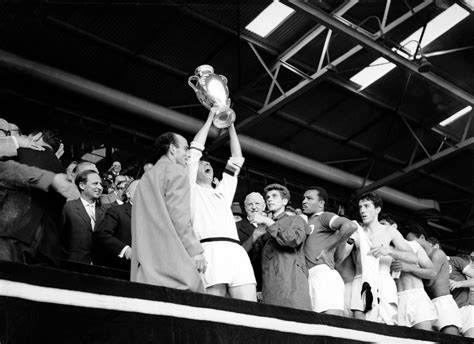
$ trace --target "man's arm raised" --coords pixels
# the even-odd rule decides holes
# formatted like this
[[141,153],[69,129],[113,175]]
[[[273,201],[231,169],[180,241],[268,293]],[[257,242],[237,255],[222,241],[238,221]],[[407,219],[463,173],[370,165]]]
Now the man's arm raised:
[[231,156],[235,158],[239,158],[243,157],[239,139],[235,129],[234,124],[230,124],[232,125],[228,128],[229,133],[230,143]]
[[206,120],[204,124],[194,137],[193,142],[199,145],[200,146],[204,147],[206,142],[209,131],[212,125],[212,121],[214,116],[215,110],[211,109]]

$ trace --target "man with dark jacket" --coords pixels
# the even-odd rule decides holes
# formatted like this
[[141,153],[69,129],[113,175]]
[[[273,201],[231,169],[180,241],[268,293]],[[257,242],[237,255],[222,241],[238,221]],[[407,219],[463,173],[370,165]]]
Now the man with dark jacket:
[[80,191],[80,198],[65,203],[63,211],[63,230],[62,237],[63,259],[70,261],[86,264],[92,264],[93,258],[93,233],[96,229],[96,225],[101,222],[104,216],[104,211],[99,205],[97,201],[102,193],[101,179],[98,173],[92,170],[85,170],[77,175],[75,179],[76,185]]
[[257,223],[265,226],[266,232],[262,238],[263,247],[262,252],[263,289],[262,296],[263,303],[307,310],[311,310],[311,303],[308,284],[308,273],[306,268],[303,247],[306,237],[309,233],[308,224],[301,216],[289,216],[284,210],[290,199],[290,193],[285,186],[277,184],[271,184],[264,189],[268,211],[272,213],[273,219],[254,212],[250,217],[250,222]]
[[250,222],[249,217],[255,213],[264,214],[263,212],[265,208],[265,201],[262,195],[257,192],[252,192],[246,196],[244,203],[245,209],[247,216],[240,221],[236,223],[238,235],[241,244],[248,254],[251,261],[257,283],[257,296],[259,296],[262,290],[262,278],[261,255],[262,243],[261,238],[266,232],[265,226]]
[[103,251],[104,259],[104,265],[110,267],[123,270],[130,270],[130,262],[132,250],[131,245],[131,217],[133,201],[132,201],[139,179],[129,183],[126,189],[125,193],[129,201],[120,205],[113,206],[107,210],[104,219],[99,225],[94,235],[99,250]]

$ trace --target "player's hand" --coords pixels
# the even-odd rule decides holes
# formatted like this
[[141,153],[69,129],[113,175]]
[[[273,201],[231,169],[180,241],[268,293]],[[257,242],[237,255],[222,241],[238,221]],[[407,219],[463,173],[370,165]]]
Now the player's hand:
[[44,151],[46,149],[35,141],[33,136],[33,138],[25,136],[21,136],[14,137],[17,139],[20,148],[27,148],[40,151]]
[[332,258],[331,260],[331,255],[325,250],[323,249],[316,259],[321,261],[325,263],[329,268],[334,269],[334,262]]
[[249,220],[251,223],[262,224],[269,226],[270,225],[274,222],[273,221],[261,213],[260,213],[256,212],[258,213],[253,213],[249,215]]
[[256,241],[262,236],[266,233],[266,228],[264,226],[260,225],[253,231],[252,236],[254,242]]
[[205,259],[203,254],[198,254],[192,257],[194,261],[195,266],[199,274],[200,273],[205,273],[205,272],[207,268],[207,262]]
[[378,258],[381,256],[387,256],[390,254],[391,250],[389,247],[380,246],[376,246],[371,249],[368,254],[371,255],[372,255],[376,258]]
[[457,281],[451,280],[450,278],[449,282],[449,286],[451,291],[455,289],[460,288],[460,283]]
[[127,247],[124,253],[124,257],[128,260],[130,260],[131,259],[132,251],[131,247]]
[[396,260],[394,260],[391,265],[391,269],[394,271],[407,271],[407,265],[404,263],[400,261]]

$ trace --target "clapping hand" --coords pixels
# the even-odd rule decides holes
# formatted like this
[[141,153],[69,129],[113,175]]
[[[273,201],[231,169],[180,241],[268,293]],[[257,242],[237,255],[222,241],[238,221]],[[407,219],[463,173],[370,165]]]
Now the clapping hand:
[[258,212],[256,212],[249,215],[249,220],[251,223],[262,224],[267,224],[270,219],[263,214]]
[[378,258],[381,256],[388,256],[390,253],[390,249],[389,247],[379,246],[375,246],[377,247],[372,247],[368,254],[371,255],[372,255],[376,258]]

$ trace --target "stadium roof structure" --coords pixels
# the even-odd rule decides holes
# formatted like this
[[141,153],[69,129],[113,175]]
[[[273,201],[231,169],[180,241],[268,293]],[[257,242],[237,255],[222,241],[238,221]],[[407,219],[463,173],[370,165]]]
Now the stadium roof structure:
[[[268,182],[284,182],[294,194],[293,204],[297,206],[305,186],[319,184],[327,188],[334,204],[349,215],[357,210],[349,202],[365,191],[379,190],[391,211],[404,222],[416,221],[427,225],[445,248],[470,252],[474,246],[474,127],[472,123],[474,98],[474,15],[468,1],[438,0],[377,1],[365,0],[280,1],[294,11],[263,37],[245,28],[273,1],[220,0],[198,1],[65,0],[61,1],[13,1],[0,3],[0,68],[2,116],[18,124],[24,131],[34,127],[56,127],[63,133],[66,146],[65,162],[105,146],[106,156],[103,165],[119,158],[128,173],[137,173],[143,162],[152,159],[153,139],[165,131],[182,132],[189,140],[208,114],[186,82],[198,66],[208,64],[228,79],[232,106],[237,114],[236,127],[242,141],[246,162],[238,197]],[[217,162],[227,159],[226,133],[216,131],[208,141],[209,156]],[[460,111],[465,114],[449,124],[441,123]]]

